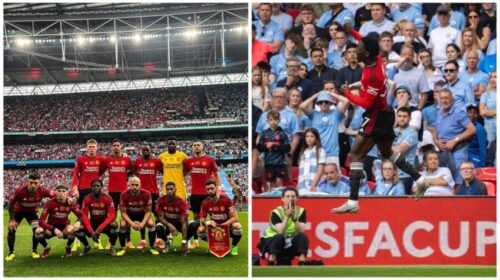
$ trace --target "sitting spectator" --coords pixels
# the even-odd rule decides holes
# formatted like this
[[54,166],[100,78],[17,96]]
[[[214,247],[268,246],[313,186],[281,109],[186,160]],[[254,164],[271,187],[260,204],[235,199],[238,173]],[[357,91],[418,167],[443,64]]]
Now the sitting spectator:
[[456,188],[455,193],[457,195],[488,195],[487,190],[485,184],[474,176],[474,164],[469,161],[464,161],[460,167],[460,173],[463,179],[463,183]]
[[[449,62],[450,61],[456,61],[458,64],[459,69],[458,72],[460,73],[464,71],[466,66],[465,62],[464,61],[461,57],[461,51],[458,45],[454,43],[451,43],[446,46],[446,56]],[[443,71],[444,73],[444,68]]]
[[271,44],[274,53],[277,53],[280,49],[284,41],[284,34],[279,24],[272,20],[271,19],[272,8],[272,4],[268,3],[260,3],[258,6],[258,11],[259,19],[253,22],[256,27],[257,35],[257,39],[264,42]]
[[478,69],[479,58],[476,52],[468,52],[466,58],[467,67],[464,72],[460,73],[460,80],[464,82],[468,85],[474,96],[475,100],[474,104],[478,104],[482,94],[484,93],[488,84],[488,75]]
[[429,89],[433,89],[435,85],[436,82],[444,80],[443,79],[443,75],[440,69],[439,68],[434,66],[432,59],[431,53],[429,50],[425,49],[421,49],[418,53],[418,58],[419,64],[418,68],[424,71],[424,72],[427,82]]
[[471,105],[467,107],[467,115],[473,125],[474,125],[476,132],[468,141],[468,150],[469,160],[473,162],[474,166],[477,168],[486,166],[486,160],[487,146],[488,142],[487,139],[486,132],[483,126],[479,121],[479,111],[476,105]]
[[[424,154],[424,163],[426,170],[422,172],[422,176],[425,176],[428,181],[428,185],[425,191],[424,196],[446,196],[454,194],[453,188],[455,184],[453,177],[450,171],[447,167],[439,167],[439,153],[431,150]],[[416,192],[415,184],[413,191]]]
[[393,32],[394,22],[388,20],[385,16],[387,9],[386,5],[382,3],[371,3],[371,14],[372,20],[364,23],[359,30],[359,33],[364,36],[368,35],[369,33],[374,32],[380,34],[385,31]]
[[306,60],[301,56],[297,54],[297,50],[302,44],[302,40],[299,35],[294,33],[290,33],[287,37],[285,41],[284,52],[275,55],[271,57],[269,64],[271,65],[271,71],[276,78],[276,82],[287,78],[288,68],[289,62],[287,61],[291,58],[294,58],[298,60],[299,64],[297,66],[297,72],[299,69],[300,63]]
[[323,170],[326,162],[326,152],[322,147],[319,132],[314,128],[307,128],[304,133],[305,141],[305,147],[300,151],[299,172],[298,184],[299,194],[303,191],[309,192],[313,192],[317,191],[317,187],[323,174]]
[[[432,59],[436,67],[441,68],[445,63],[449,59],[446,57],[447,47],[450,43],[459,44],[461,39],[460,35],[460,31],[450,23],[451,11],[447,6],[441,5],[437,10],[437,21],[439,21],[433,29],[429,28],[429,47],[432,51]],[[455,11],[454,14],[458,14]],[[434,15],[433,19],[436,17]]]
[[308,74],[308,78],[312,84],[312,92],[316,93],[322,90],[323,86],[326,81],[333,81],[336,79],[338,72],[337,70],[330,68],[325,65],[325,58],[323,50],[319,48],[314,48],[310,51],[311,55],[311,59],[314,67]]
[[451,60],[446,62],[444,68],[445,78],[447,83],[444,88],[449,89],[453,93],[454,107],[463,111],[464,111],[465,107],[471,104],[476,104],[471,90],[469,86],[463,81],[458,78],[459,71],[459,67],[457,61]]
[[350,191],[350,187],[347,183],[340,180],[341,175],[339,169],[337,165],[333,163],[325,164],[324,170],[325,178],[319,185],[317,190],[318,192],[327,193],[331,195],[338,196],[345,196],[349,195]]
[[401,196],[405,195],[405,189],[403,185],[399,180],[397,169],[394,163],[388,160],[384,160],[382,163],[380,160],[376,160],[373,165],[373,172],[375,175],[376,183],[375,188],[373,191],[373,195],[386,196]]
[[301,63],[299,59],[295,57],[290,57],[286,59],[286,71],[287,73],[284,79],[278,81],[277,86],[288,89],[295,87],[301,89],[301,96],[303,100],[307,99],[313,94],[312,89],[312,84],[310,80],[302,79],[299,75],[300,63]]

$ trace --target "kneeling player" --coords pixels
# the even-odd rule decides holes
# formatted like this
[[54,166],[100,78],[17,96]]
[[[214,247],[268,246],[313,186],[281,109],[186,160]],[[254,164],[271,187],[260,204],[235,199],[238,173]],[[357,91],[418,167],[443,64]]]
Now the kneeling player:
[[158,199],[155,210],[157,214],[158,220],[156,226],[156,230],[158,237],[164,240],[166,245],[163,251],[164,253],[168,252],[170,244],[167,237],[170,233],[175,237],[180,231],[182,234],[182,255],[186,256],[188,252],[188,246],[187,242],[196,232],[198,226],[196,222],[193,221],[189,222],[188,217],[189,206],[187,202],[176,195],[176,185],[172,182],[166,182],[166,195]]
[[[84,245],[83,251],[80,253],[80,257],[86,255],[91,248],[87,240],[86,236],[91,237],[95,243],[99,241],[100,234],[103,233],[109,237],[110,247],[110,252],[111,256],[116,256],[115,245],[118,235],[118,225],[115,220],[116,216],[116,211],[112,199],[109,195],[102,193],[103,185],[102,180],[96,179],[91,182],[91,194],[88,195],[83,199],[81,213],[82,211],[82,223],[85,225],[76,234],[78,238]],[[88,217],[90,211],[90,220]]]
[[[234,206],[229,198],[224,195],[220,195],[218,190],[214,181],[207,181],[205,185],[208,196],[202,203],[201,207],[200,220],[201,225],[198,228],[198,234],[203,240],[207,240],[206,230],[205,226],[229,225],[230,231],[230,236],[232,239],[231,255],[238,255],[238,251],[237,244],[241,239],[243,231],[241,225],[238,221],[237,213]],[[211,219],[210,221],[206,221],[207,215],[209,213]]]
[[148,229],[148,233],[150,249],[151,254],[156,255],[160,253],[154,249],[154,242],[156,237],[155,226],[151,214],[152,203],[151,194],[145,190],[141,190],[140,178],[134,176],[129,178],[128,183],[128,190],[121,193],[120,200],[120,204],[121,216],[119,238],[120,240],[121,250],[115,255],[122,256],[126,253],[125,240],[126,242],[126,233],[129,228],[139,231],[146,226]]
[[77,221],[74,226],[70,225],[69,215],[71,211],[76,215],[78,219],[81,219],[81,213],[76,203],[70,203],[68,200],[68,194],[69,190],[67,186],[63,185],[56,186],[57,197],[47,201],[41,215],[39,224],[40,226],[36,229],[35,234],[40,244],[44,245],[44,250],[42,256],[43,259],[47,258],[50,251],[50,246],[48,245],[46,240],[56,236],[60,239],[67,239],[66,253],[65,257],[72,257],[71,246],[75,239],[75,231],[79,230],[81,222]]

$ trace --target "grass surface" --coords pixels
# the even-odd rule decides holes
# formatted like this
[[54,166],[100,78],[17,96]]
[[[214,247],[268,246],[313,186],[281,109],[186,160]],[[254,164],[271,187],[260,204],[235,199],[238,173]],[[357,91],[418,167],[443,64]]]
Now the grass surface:
[[[74,252],[71,258],[63,258],[66,240],[60,240],[55,237],[47,241],[52,248],[48,259],[44,260],[40,259],[35,260],[31,259],[32,231],[24,219],[16,234],[16,257],[14,261],[8,262],[4,261],[4,277],[126,277],[217,277],[221,276],[228,277],[246,277],[248,273],[248,212],[239,212],[239,218],[244,230],[244,235],[238,246],[239,250],[239,256],[228,255],[220,260],[207,251],[207,244],[200,239],[200,248],[191,251],[187,257],[180,257],[181,247],[181,236],[174,239],[174,248],[178,251],[154,256],[147,250],[129,249],[123,257],[111,257],[108,250],[98,250],[93,248],[87,256],[82,257],[78,256],[81,250]],[[8,212],[4,211],[4,258],[8,254],[7,237]],[[131,236],[134,244],[138,243],[140,236],[139,232],[133,231]],[[107,241],[107,236],[103,234],[100,239],[104,245]],[[40,244],[38,250],[39,255],[43,250]],[[118,240],[115,245],[119,246]]]
[[496,277],[496,266],[422,266],[416,265],[414,266],[324,266],[314,266],[300,267],[296,266],[288,267],[252,267],[252,275],[255,277]]

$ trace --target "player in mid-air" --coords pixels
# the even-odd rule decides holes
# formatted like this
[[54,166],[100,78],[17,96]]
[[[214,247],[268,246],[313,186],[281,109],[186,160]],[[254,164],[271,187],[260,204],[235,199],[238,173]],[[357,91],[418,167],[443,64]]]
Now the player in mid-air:
[[398,168],[407,173],[416,181],[420,189],[424,188],[427,182],[401,154],[392,151],[392,144],[395,137],[393,126],[395,118],[394,110],[387,103],[386,75],[382,57],[379,53],[380,48],[377,40],[371,37],[362,37],[358,32],[351,30],[350,34],[360,41],[357,49],[358,60],[364,64],[360,85],[359,95],[355,94],[349,90],[349,87],[343,87],[345,96],[352,103],[366,109],[363,115],[363,121],[350,153],[350,172],[349,176],[350,186],[350,195],[348,201],[339,207],[332,209],[332,213],[354,213],[359,212],[358,195],[361,182],[364,177],[363,166],[363,159],[375,144],[376,144],[381,155],[397,165]]
[[63,184],[56,187],[57,197],[47,201],[43,209],[40,219],[39,226],[35,231],[36,237],[41,245],[45,247],[42,256],[43,260],[49,257],[50,247],[47,243],[46,239],[49,239],[56,236],[60,239],[68,239],[65,250],[66,252],[65,257],[71,257],[72,253],[71,246],[75,238],[75,232],[78,231],[81,225],[80,221],[78,221],[72,226],[68,217],[72,211],[78,219],[81,219],[81,213],[76,203],[68,201],[69,188]]
[[[220,194],[220,190],[214,181],[207,181],[205,185],[208,196],[202,203],[200,217],[200,225],[198,229],[198,234],[203,240],[207,240],[206,226],[229,225],[230,232],[230,236],[232,239],[231,255],[238,255],[238,248],[237,246],[242,237],[243,230],[241,225],[238,221],[238,218],[236,210],[230,199],[226,196]],[[207,216],[210,215],[210,220],[207,222]]]
[[[157,183],[157,175],[161,174],[163,167],[161,161],[151,155],[151,150],[149,146],[144,146],[142,149],[142,156],[137,158],[134,163],[134,168],[136,176],[138,176],[141,182],[141,188],[150,192],[152,199],[152,210],[156,209],[155,204],[159,197],[159,189]],[[139,250],[147,246],[145,238],[145,228],[143,228],[140,233],[141,235],[141,240],[137,247]],[[158,238],[156,245],[163,250],[164,246]]]
[[141,182],[139,178],[135,176],[131,176],[128,181],[128,185],[129,189],[121,194],[120,201],[120,206],[121,216],[119,237],[121,249],[116,255],[119,256],[123,256],[126,252],[125,244],[127,232],[131,227],[138,232],[143,228],[147,227],[148,233],[150,251],[152,255],[157,255],[160,253],[154,249],[154,244],[156,236],[155,227],[151,213],[152,202],[151,195],[148,191],[141,189]]
[[14,245],[15,245],[16,233],[19,224],[24,218],[32,228],[33,233],[32,238],[32,250],[31,255],[33,259],[41,258],[37,252],[38,241],[35,236],[35,231],[39,224],[38,211],[39,204],[43,198],[49,197],[53,198],[57,195],[55,193],[40,185],[40,175],[33,173],[28,176],[28,185],[22,185],[15,190],[13,195],[9,199],[9,204],[8,206],[9,218],[7,239],[9,250],[9,252],[5,260],[10,261],[14,260],[15,256]]
[[96,179],[91,182],[91,191],[93,192],[84,198],[81,209],[82,215],[81,221],[84,226],[80,228],[76,235],[84,246],[80,256],[86,255],[90,249],[86,236],[91,237],[96,243],[102,233],[106,234],[109,238],[110,244],[110,253],[112,257],[116,255],[115,245],[118,234],[118,225],[115,220],[116,216],[116,210],[112,198],[108,195],[102,192],[103,184],[101,180]]
[[156,211],[158,220],[156,226],[157,236],[165,241],[166,246],[162,252],[167,253],[173,241],[166,237],[170,234],[176,237],[180,231],[182,237],[182,255],[186,256],[188,252],[188,246],[187,242],[196,232],[198,225],[195,221],[188,221],[189,209],[188,203],[184,200],[176,195],[176,187],[174,182],[167,182],[165,187],[166,189],[166,196],[162,196],[157,202],[155,211]]
[[[221,187],[221,180],[216,163],[212,158],[204,154],[204,148],[202,140],[195,140],[192,144],[192,150],[193,156],[187,159],[184,163],[184,169],[186,173],[189,172],[191,176],[191,180],[192,184],[190,201],[191,209],[193,213],[193,217],[196,222],[199,222],[199,215],[202,202],[208,197],[204,184],[214,176],[217,186]],[[195,249],[199,247],[198,236],[195,234],[193,243],[189,247],[189,249]]]

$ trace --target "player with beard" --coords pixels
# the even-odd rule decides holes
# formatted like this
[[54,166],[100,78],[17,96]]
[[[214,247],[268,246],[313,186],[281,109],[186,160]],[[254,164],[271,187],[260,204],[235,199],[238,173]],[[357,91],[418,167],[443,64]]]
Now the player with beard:
[[[163,169],[161,161],[151,155],[151,150],[149,146],[144,146],[142,149],[142,156],[137,158],[134,163],[134,168],[136,176],[138,176],[141,182],[141,188],[150,192],[152,199],[152,210],[156,209],[155,206],[157,201],[159,197],[159,189],[157,183],[157,175],[161,174]],[[145,238],[145,229],[143,228],[140,233],[141,235],[141,240],[137,247],[139,250],[147,246]],[[159,248],[164,248],[164,246],[159,239],[156,243]]]
[[167,237],[170,233],[175,237],[180,231],[182,235],[182,255],[186,256],[188,252],[188,246],[187,242],[196,232],[198,226],[196,222],[192,221],[188,221],[188,214],[189,206],[187,202],[176,195],[176,185],[172,182],[167,182],[165,187],[166,189],[166,196],[162,196],[157,202],[155,211],[156,211],[158,220],[156,227],[157,236],[164,240],[166,244],[166,248],[162,252],[167,253],[172,242],[172,240]]
[[[207,181],[205,185],[208,196],[203,202],[201,206],[200,221],[200,225],[198,228],[198,234],[203,240],[207,240],[206,226],[229,225],[230,232],[230,236],[232,239],[231,255],[238,255],[238,249],[237,245],[241,239],[243,231],[241,225],[238,221],[237,213],[235,208],[230,199],[226,196],[220,194],[220,190],[214,181]],[[211,220],[207,221],[207,215],[210,215]]]
[[82,215],[76,203],[72,203],[68,198],[69,188],[63,184],[56,187],[57,197],[47,201],[40,217],[39,227],[35,231],[36,237],[41,245],[45,246],[41,257],[46,260],[51,249],[46,240],[56,236],[60,239],[67,239],[66,252],[65,257],[71,257],[72,255],[71,246],[75,238],[75,232],[79,230],[81,224],[79,220],[72,226],[68,217],[71,211],[75,214],[78,219],[81,219]]
[[76,234],[83,244],[85,246],[80,254],[80,257],[86,255],[90,249],[86,236],[91,237],[96,242],[98,241],[101,233],[105,234],[109,237],[110,243],[110,252],[111,256],[116,256],[115,244],[117,239],[118,229],[118,225],[115,220],[116,216],[116,210],[112,198],[108,195],[102,192],[103,184],[101,180],[97,179],[91,182],[91,189],[92,193],[87,196],[83,201],[82,210],[82,216],[81,220],[85,227],[82,227]]
[[378,149],[383,157],[396,164],[399,169],[410,175],[417,184],[418,188],[421,189],[428,185],[428,180],[420,175],[406,159],[398,153],[392,152],[392,144],[395,137],[393,126],[395,119],[395,114],[393,109],[387,103],[386,76],[382,56],[379,54],[380,48],[377,40],[371,37],[363,37],[357,32],[351,29],[350,33],[360,42],[357,48],[357,54],[359,61],[365,65],[363,69],[360,85],[359,95],[354,93],[349,90],[351,86],[343,86],[342,88],[345,92],[345,96],[351,103],[362,107],[366,110],[363,116],[363,121],[351,150],[350,157],[350,172],[349,176],[350,186],[350,195],[348,201],[339,207],[332,209],[332,213],[355,213],[359,211],[358,197],[360,185],[364,177],[363,166],[363,159],[373,146],[377,145]]
[[119,256],[123,256],[126,252],[126,244],[125,244],[127,232],[131,226],[135,231],[139,231],[146,226],[148,229],[149,245],[151,254],[156,255],[160,253],[154,249],[154,242],[156,237],[155,226],[151,214],[151,210],[152,204],[151,195],[148,191],[141,189],[141,180],[137,177],[134,176],[129,178],[128,183],[129,189],[121,194],[120,201],[120,206],[121,216],[119,237],[121,249],[116,255]]
[[[221,184],[221,179],[218,172],[217,166],[214,160],[204,154],[204,149],[202,140],[195,140],[192,144],[192,150],[193,156],[184,162],[184,171],[190,173],[192,182],[190,202],[194,220],[198,223],[200,214],[200,209],[202,203],[208,195],[205,189],[205,182],[213,178],[214,176],[217,187],[220,188]],[[193,243],[189,247],[189,249],[195,249],[199,247],[198,239],[198,235],[195,235]]]
[[42,199],[46,197],[54,198],[57,194],[40,185],[40,175],[33,173],[28,176],[28,184],[17,188],[9,199],[8,209],[9,215],[8,232],[7,237],[9,252],[5,260],[10,261],[14,260],[15,256],[14,245],[15,245],[16,233],[19,224],[24,218],[32,228],[33,233],[32,238],[32,251],[31,255],[33,259],[41,258],[37,252],[38,241],[35,236],[35,231],[39,224],[38,212],[38,208]]

